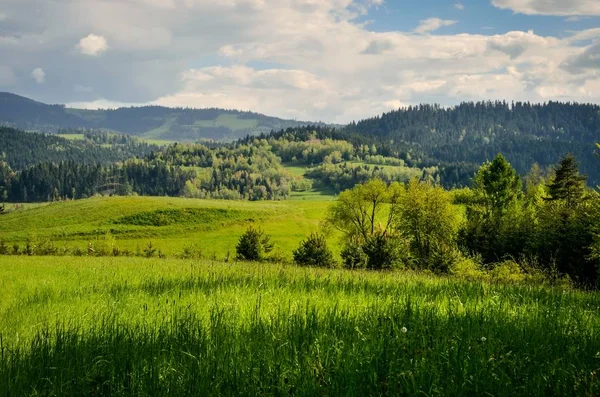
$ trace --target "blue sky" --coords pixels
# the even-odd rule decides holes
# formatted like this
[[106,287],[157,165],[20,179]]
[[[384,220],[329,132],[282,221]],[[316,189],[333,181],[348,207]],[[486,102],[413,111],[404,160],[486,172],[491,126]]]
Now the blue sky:
[[219,107],[251,110],[281,117],[344,123],[401,107],[430,101],[449,106],[467,100],[550,101],[600,102],[600,1],[596,0],[419,0],[50,0],[0,0],[0,91],[10,91],[46,102],[89,108],[150,104],[170,106]]
[[418,21],[433,18],[456,20],[457,24],[440,29],[437,33],[452,34],[468,33],[473,34],[501,34],[512,31],[525,31],[532,30],[537,34],[561,37],[571,30],[584,30],[600,26],[600,17],[577,17],[567,20],[571,17],[546,15],[527,15],[515,12],[509,9],[501,9],[494,6],[491,2],[482,0],[470,1],[419,0],[419,1],[388,0],[378,7],[371,8],[368,14],[361,17],[360,21],[372,21],[369,28],[380,32],[400,30],[408,31],[418,27]]

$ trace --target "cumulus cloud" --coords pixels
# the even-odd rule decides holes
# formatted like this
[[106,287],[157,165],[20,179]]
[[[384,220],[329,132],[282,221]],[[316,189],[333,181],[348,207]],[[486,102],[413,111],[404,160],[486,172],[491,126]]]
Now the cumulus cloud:
[[581,16],[600,15],[600,2],[596,0],[492,0],[492,4],[499,8],[511,10],[516,13],[520,13],[530,15],[543,15],[566,16]]
[[[10,20],[0,32],[0,86],[52,103],[62,103],[89,108],[151,103],[163,105],[240,108],[284,117],[344,123],[406,105],[428,102],[452,105],[464,100],[498,99],[540,101],[556,98],[571,100],[600,102],[600,65],[596,63],[597,49],[590,41],[600,37],[600,29],[591,29],[558,37],[520,31],[497,34],[426,34],[456,22],[437,19],[423,21],[419,31],[376,31],[363,21],[367,9],[384,4],[382,0],[90,0],[41,2],[37,0],[0,0]],[[31,84],[30,71],[40,65],[51,78],[43,87]],[[27,10],[38,9],[35,19]],[[525,0],[519,3],[532,5],[538,2]]]
[[461,3],[456,3],[455,2],[454,7],[459,10],[463,10],[465,9],[465,5]]
[[421,34],[428,33],[438,30],[443,27],[454,25],[458,22],[454,20],[445,20],[438,18],[428,18],[430,19],[421,20],[418,26],[414,31]]
[[31,76],[35,81],[38,84],[44,84],[46,79],[46,74],[42,68],[36,68],[31,72]]
[[108,49],[108,45],[106,40],[104,37],[93,34],[89,34],[89,35],[81,39],[77,45],[77,47],[81,54],[91,56],[97,56],[104,52]]

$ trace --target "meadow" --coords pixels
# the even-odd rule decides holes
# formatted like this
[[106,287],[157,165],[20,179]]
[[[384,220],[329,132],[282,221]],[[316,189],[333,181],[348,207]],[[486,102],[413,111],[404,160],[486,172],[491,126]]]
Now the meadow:
[[377,272],[313,269],[273,264],[235,263],[134,258],[0,257],[0,395],[359,395],[586,395],[599,395],[600,341],[600,294],[530,285],[492,284],[407,272]]
[[[260,227],[267,233],[271,235],[276,248],[284,256],[291,259],[291,253],[307,235],[318,230],[333,196],[328,196],[319,191],[296,193],[291,200],[278,202],[273,201],[261,202],[205,200],[164,197],[101,197],[82,200],[49,203],[42,206],[28,205],[16,211],[12,205],[7,206],[9,213],[2,216],[0,224],[0,237],[10,246],[16,243],[22,246],[29,240],[36,243],[50,241],[58,247],[86,249],[89,242],[93,243],[104,240],[108,232],[114,238],[119,248],[134,251],[141,249],[150,243],[167,256],[174,256],[189,246],[199,247],[206,257],[222,259],[233,253],[239,236],[250,226]],[[334,251],[338,250],[339,235],[332,233],[327,237]]]

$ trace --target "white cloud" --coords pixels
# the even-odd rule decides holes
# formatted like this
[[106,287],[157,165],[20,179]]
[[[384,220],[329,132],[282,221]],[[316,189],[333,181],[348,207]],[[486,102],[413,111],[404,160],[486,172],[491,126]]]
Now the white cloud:
[[[239,108],[285,117],[343,123],[406,105],[430,102],[452,105],[462,101],[496,99],[542,101],[556,97],[564,100],[600,102],[600,68],[591,41],[600,36],[600,29],[572,32],[561,38],[521,31],[499,34],[422,34],[404,31],[374,31],[361,17],[368,8],[385,4],[380,0],[91,0],[41,2],[37,0],[1,0],[3,9],[12,19],[0,35],[0,84],[18,92],[30,90],[27,80],[16,77],[40,64],[56,84],[51,90],[39,89],[35,99],[90,108],[153,103],[165,105]],[[431,32],[455,22],[436,19],[420,26],[422,33]],[[78,54],[85,48],[89,56],[105,54],[110,44],[110,56],[95,57],[93,63]],[[40,9],[35,19],[27,10]]]
[[465,9],[465,5],[461,3],[456,3],[455,2],[454,7],[459,10],[463,10]]
[[106,39],[102,36],[98,36],[94,34],[89,34],[89,35],[81,39],[77,45],[77,49],[81,52],[79,53],[90,56],[97,56],[104,52],[108,49],[108,45]]
[[430,18],[425,20],[421,20],[418,26],[414,31],[417,33],[423,34],[435,31],[440,29],[440,28],[453,25],[458,22],[454,20],[445,20],[438,18]]
[[37,84],[45,84],[46,74],[42,68],[35,68],[31,73],[31,77],[35,80]]
[[600,1],[596,0],[492,0],[492,4],[497,7],[503,9],[509,9],[516,13],[520,13],[530,15],[543,15],[566,16],[581,16],[600,15]]

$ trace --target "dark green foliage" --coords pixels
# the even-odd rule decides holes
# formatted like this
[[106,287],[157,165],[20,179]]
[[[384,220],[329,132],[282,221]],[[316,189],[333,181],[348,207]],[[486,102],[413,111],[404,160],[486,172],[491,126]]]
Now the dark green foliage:
[[[46,163],[73,162],[79,164],[111,164],[118,161],[124,161],[136,157],[143,157],[158,149],[158,146],[150,145],[132,137],[117,134],[90,130],[70,130],[71,133],[84,134],[85,140],[70,140],[52,135],[24,131],[0,126],[0,162],[4,161],[15,170],[21,170],[40,163]],[[0,186],[5,178],[0,170]]]
[[265,255],[272,251],[274,246],[270,240],[270,236],[265,234],[260,228],[256,229],[250,226],[240,238],[236,247],[236,253],[238,260],[259,261],[266,259]]
[[114,222],[118,224],[142,226],[153,226],[158,227],[179,224],[196,224],[200,225],[226,221],[233,219],[238,219],[242,212],[231,209],[207,208],[184,208],[182,209],[175,209],[159,210],[147,212],[143,212],[119,218]]
[[5,240],[4,239],[0,239],[0,255],[8,255],[10,251],[9,252],[9,248]]
[[474,190],[476,200],[467,206],[467,222],[460,232],[461,244],[469,254],[474,253],[481,256],[485,265],[489,266],[510,258],[531,258],[547,274],[566,274],[580,286],[592,287],[597,285],[600,256],[596,250],[600,228],[600,196],[596,193],[586,192],[574,158],[568,155],[558,164],[556,176],[550,184],[545,185],[544,180],[535,169],[528,177],[527,195],[523,196],[515,173],[502,164],[493,167],[486,163],[477,175]]
[[360,184],[364,184],[373,179],[378,179],[383,181],[388,184],[394,182],[407,182],[414,178],[422,178],[426,180],[435,180],[437,170],[433,168],[421,170],[422,169],[404,167],[384,168],[377,165],[355,165],[344,162],[339,164],[323,164],[309,170],[304,176],[316,180],[320,186],[332,188],[337,192],[341,192],[345,190],[350,189]]
[[341,255],[342,261],[344,268],[349,269],[357,269],[366,268],[367,264],[367,257],[363,250],[361,243],[356,239],[353,241],[346,243],[341,251]]
[[294,262],[299,265],[306,266],[326,267],[330,267],[334,265],[334,261],[332,253],[327,246],[327,243],[324,236],[317,233],[313,233],[305,240],[300,244],[299,248],[294,251],[293,254]]
[[568,154],[563,158],[561,159],[555,171],[555,176],[548,186],[549,200],[564,200],[567,207],[577,206],[584,194],[585,182],[587,178],[579,174],[579,167],[576,159],[572,154]]
[[362,247],[362,251],[363,251],[367,260],[366,263],[366,268],[373,270],[388,270],[393,268],[400,267],[398,262],[401,258],[400,245],[398,241],[391,238],[387,235],[377,233],[368,238]]
[[516,256],[522,251],[525,237],[520,235],[520,230],[527,218],[519,215],[521,211],[522,183],[515,171],[502,155],[497,155],[494,161],[483,164],[475,177],[473,190],[474,196],[474,202],[467,207],[467,223],[461,231],[461,243],[469,253],[473,252],[481,254],[486,264],[501,260],[508,256]]

